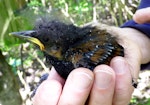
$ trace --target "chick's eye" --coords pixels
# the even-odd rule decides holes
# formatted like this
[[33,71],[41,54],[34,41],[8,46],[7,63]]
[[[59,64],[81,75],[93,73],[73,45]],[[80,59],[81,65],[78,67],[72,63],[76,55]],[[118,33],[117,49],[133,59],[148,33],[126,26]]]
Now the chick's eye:
[[59,50],[60,47],[58,46],[52,46],[51,49],[54,50]]
[[45,37],[43,37],[43,41],[46,42],[50,41],[49,40],[49,38]]

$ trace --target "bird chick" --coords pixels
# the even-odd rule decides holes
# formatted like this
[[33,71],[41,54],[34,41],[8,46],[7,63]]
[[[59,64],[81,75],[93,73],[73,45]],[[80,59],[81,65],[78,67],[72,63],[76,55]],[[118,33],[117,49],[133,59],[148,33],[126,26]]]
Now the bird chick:
[[52,21],[42,21],[41,23],[37,24],[33,30],[19,32],[15,32],[11,33],[13,35],[22,38],[24,38],[38,45],[41,50],[43,51],[47,60],[56,70],[60,75],[62,78],[66,79],[70,72],[74,69],[79,67],[83,67],[88,68],[92,71],[97,65],[102,64],[109,64],[112,58],[116,56],[124,56],[124,50],[122,46],[117,43],[117,38],[113,36],[105,30],[101,29],[97,26],[88,25],[83,27],[78,27],[72,24],[67,24],[54,20]]

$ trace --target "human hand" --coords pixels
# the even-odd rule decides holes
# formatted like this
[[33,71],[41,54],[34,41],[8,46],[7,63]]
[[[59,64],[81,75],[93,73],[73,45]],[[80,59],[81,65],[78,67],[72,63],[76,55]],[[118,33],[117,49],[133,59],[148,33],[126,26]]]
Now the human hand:
[[[105,65],[101,65],[95,68],[93,73],[85,68],[79,68],[75,70],[71,73],[66,81],[61,78],[56,72],[54,69],[52,69],[49,76],[47,80],[42,83],[38,89],[35,96],[33,100],[34,104],[35,105],[65,105],[69,104],[74,105],[85,105],[83,104],[90,105],[127,105],[129,102],[133,91],[133,87],[131,85],[132,78],[136,80],[138,77],[139,72],[140,68],[140,64],[150,61],[150,56],[148,50],[149,48],[150,50],[150,42],[148,38],[146,37],[140,32],[134,29],[128,28],[120,28],[112,27],[108,28],[107,26],[108,31],[115,35],[119,38],[119,43],[124,47],[125,51],[125,56],[124,58],[120,57],[116,57],[111,60],[110,66]],[[88,102],[86,103],[88,96],[89,96]]]
[[[83,104],[94,105],[126,105],[129,103],[131,95],[133,91],[133,87],[131,85],[131,80],[134,78],[135,82],[138,77],[139,72],[140,68],[140,65],[146,63],[150,61],[150,54],[148,50],[150,49],[150,40],[142,33],[134,29],[130,28],[122,28],[124,29],[114,27],[108,28],[108,26],[101,26],[101,28],[105,28],[111,33],[118,37],[119,41],[120,44],[124,47],[125,51],[125,56],[124,58],[120,57],[116,57],[112,59],[110,66],[105,65],[101,65],[95,68],[93,73],[85,68],[77,68],[79,69],[73,71],[69,76],[66,82],[57,74],[55,70],[52,70],[48,79],[42,83],[38,89],[33,101],[35,105],[65,105],[69,104],[74,105],[85,105]],[[142,13],[146,15],[144,15],[139,16],[138,12],[134,15],[134,20],[140,23],[149,22],[148,18],[144,18],[141,16],[147,16],[146,12]],[[86,103],[88,96],[89,96],[88,102]],[[139,19],[143,19],[142,21],[138,19],[138,15]]]
[[[131,85],[131,77],[129,67],[127,63],[124,58],[120,57],[115,57],[111,62],[111,67],[106,65],[101,65],[96,67],[93,72],[84,68],[79,68],[70,73],[70,74],[64,85],[64,80],[59,76],[53,68],[50,72],[48,79],[43,82],[39,87],[33,100],[34,105],[86,105],[115,105],[127,105],[130,99],[133,89]],[[89,98],[87,103],[86,101],[89,95]],[[117,69],[119,65],[119,68],[121,65],[121,68]],[[111,69],[114,68],[115,70]]]
[[140,9],[136,11],[136,12],[133,16],[133,20],[140,24],[144,23],[148,23],[149,22],[150,24],[150,7],[145,8],[141,9]]
[[[68,105],[66,104],[75,105],[109,105],[126,105],[129,103],[133,89],[132,85],[131,84],[132,78],[136,80],[138,77],[139,72],[140,68],[140,64],[150,61],[150,56],[148,52],[148,50],[150,47],[150,42],[148,38],[146,37],[140,32],[134,29],[128,28],[123,28],[110,27],[108,31],[115,35],[120,39],[119,42],[124,48],[125,50],[125,56],[124,58],[120,57],[116,57],[111,60],[110,66],[104,65],[100,65],[95,68],[93,73],[85,68],[79,68],[75,70],[73,70],[67,79],[66,82],[58,75],[54,69],[52,69],[49,76],[47,80],[42,83],[38,89],[35,96],[33,100],[34,104],[35,105]],[[88,102],[86,101],[89,96]]]

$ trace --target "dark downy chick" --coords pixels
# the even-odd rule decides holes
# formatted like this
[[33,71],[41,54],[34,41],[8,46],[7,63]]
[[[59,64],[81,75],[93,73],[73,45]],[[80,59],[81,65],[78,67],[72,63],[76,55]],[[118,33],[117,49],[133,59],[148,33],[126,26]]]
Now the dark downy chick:
[[77,27],[72,24],[65,24],[61,22],[57,21],[52,21],[46,22],[42,21],[42,22],[37,24],[33,30],[20,32],[14,32],[10,34],[17,36],[18,37],[24,38],[38,45],[42,51],[43,51],[48,62],[55,67],[56,71],[65,79],[66,79],[70,72],[74,69],[80,67],[85,67],[91,69],[89,70],[93,70],[95,66],[99,65],[100,64],[109,64],[111,59],[116,56],[124,56],[124,50],[122,46],[121,46],[117,43],[117,39],[110,34],[105,31],[107,30],[102,30],[98,27],[89,25],[84,27]]

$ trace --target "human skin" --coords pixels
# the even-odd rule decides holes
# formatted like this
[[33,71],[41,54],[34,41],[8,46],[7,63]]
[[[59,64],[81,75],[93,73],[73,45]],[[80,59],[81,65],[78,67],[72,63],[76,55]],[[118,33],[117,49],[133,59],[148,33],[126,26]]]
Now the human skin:
[[150,7],[146,7],[148,8],[144,8],[137,11],[136,12],[133,17],[133,18],[136,22],[140,24],[144,23],[148,23],[149,22],[150,24]]
[[[112,59],[110,65],[101,65],[97,66],[94,70],[94,72],[91,71],[86,68],[76,68],[78,69],[72,71],[66,81],[60,77],[53,67],[51,71],[50,71],[48,79],[43,82],[39,87],[33,99],[33,104],[36,105],[91,105],[127,105],[130,101],[131,96],[134,89],[131,83],[132,79],[137,80],[139,73],[140,69],[140,65],[143,64],[148,63],[150,60],[150,55],[149,51],[150,47],[150,39],[145,35],[139,31],[135,29],[131,28],[121,28],[104,26],[103,28],[106,28],[108,32],[110,32],[115,35],[114,36],[118,37],[119,41],[118,42],[124,47],[125,51],[125,56],[123,57],[116,57]],[[133,18],[136,22],[141,24],[142,23],[149,22],[150,20],[150,8],[146,8],[144,9],[138,10],[133,17]]]

